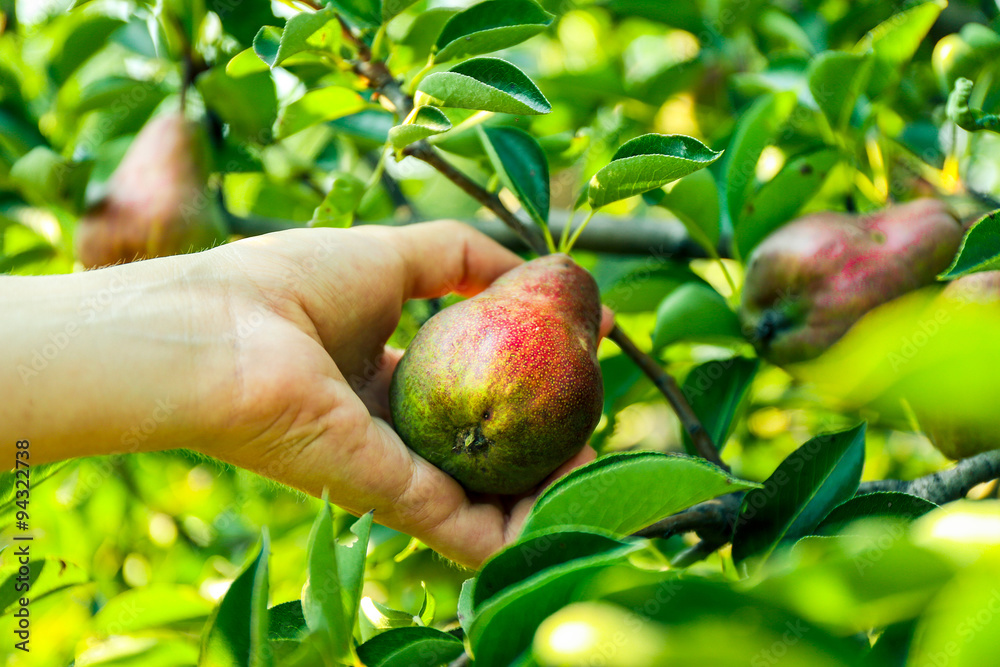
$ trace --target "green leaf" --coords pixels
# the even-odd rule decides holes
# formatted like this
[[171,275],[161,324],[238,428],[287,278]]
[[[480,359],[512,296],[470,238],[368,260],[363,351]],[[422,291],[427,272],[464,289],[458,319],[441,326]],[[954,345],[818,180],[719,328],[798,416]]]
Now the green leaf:
[[267,633],[268,564],[269,538],[265,529],[258,552],[234,580],[206,626],[202,639],[200,658],[198,664],[204,667],[253,667],[271,664]]
[[576,559],[599,554],[624,546],[626,543],[605,532],[590,530],[562,530],[557,528],[536,532],[499,552],[486,562],[475,579],[472,600],[475,609],[507,588],[548,568]]
[[30,602],[35,603],[51,595],[75,586],[88,583],[89,579],[86,574],[80,567],[61,559],[52,557],[31,560],[28,564],[29,571],[26,582],[23,574],[18,571],[22,566],[15,554],[18,547],[31,543],[26,541],[11,541],[6,554],[10,559],[11,564],[0,568],[0,613],[5,615],[20,607],[20,600],[25,593],[17,590],[17,585],[27,583],[30,585]]
[[341,589],[339,566],[333,530],[333,515],[330,505],[325,501],[312,527],[310,536],[307,580],[302,592],[302,609],[309,631],[321,640],[325,652],[330,653],[332,658],[339,661],[351,663],[354,658],[354,647],[352,639],[353,618],[344,605],[344,593]]
[[552,109],[548,101],[534,83],[520,69],[508,62],[497,58],[481,57],[468,60],[444,72],[436,72],[429,75],[419,84],[418,91],[436,106],[482,110],[503,113],[526,115],[548,114]]
[[595,573],[617,563],[621,563],[634,553],[645,548],[647,543],[643,539],[619,547],[550,567],[508,588],[479,608],[468,637],[477,663],[485,665],[507,665],[529,646],[538,624],[548,616],[572,600],[574,591]]
[[[614,641],[592,645],[622,647],[616,655],[632,656],[633,642],[636,655],[649,656],[646,660],[617,663],[620,667],[681,665],[761,667],[765,665],[787,667],[858,667],[868,647],[829,634],[822,626],[792,614],[766,597],[756,595],[749,585],[731,585],[702,576],[678,577],[677,571],[653,572],[620,566],[598,574],[581,588],[577,598],[610,602],[622,607],[619,619],[605,617],[601,630]],[[811,594],[821,582],[806,582],[799,594],[818,608],[828,601]],[[659,630],[650,638],[644,630]]]
[[497,174],[506,187],[516,194],[519,200],[532,219],[540,226],[546,227],[548,223],[550,200],[550,184],[548,162],[546,156],[536,140],[529,134],[519,129],[506,127],[488,128],[477,126],[478,133],[488,157]]
[[844,128],[849,121],[858,96],[865,86],[870,72],[872,60],[869,55],[837,51],[825,51],[812,58],[807,76],[809,89],[813,99],[835,130]]
[[[736,357],[731,359],[710,361],[691,370],[682,386],[682,390],[692,408],[718,449],[722,450],[731,431],[733,419],[748,393],[759,366],[759,360]],[[684,447],[689,454],[697,454],[688,434],[684,432]]]
[[337,543],[333,531],[333,517],[329,504],[325,502],[313,526],[310,537],[308,577],[302,599],[304,615],[310,631],[322,637],[327,651],[337,660],[351,663],[354,658],[354,647],[352,635],[360,601],[367,545],[372,523],[372,513],[367,513],[355,522],[350,531],[358,538],[349,546]]
[[475,578],[470,578],[463,582],[459,596],[456,615],[463,630],[467,635],[475,616],[473,602],[473,598],[475,586]]
[[436,610],[436,602],[434,597],[428,590],[425,582],[421,582],[424,595],[420,610],[417,615],[425,626],[430,626],[433,622]]
[[273,79],[268,71],[245,75],[238,78],[230,77],[222,67],[217,67],[199,76],[196,81],[196,86],[209,107],[215,111],[236,133],[257,143],[266,143],[270,140],[272,127],[277,114],[277,99]]
[[687,282],[704,282],[699,276],[690,270],[686,264],[670,261],[662,256],[655,259],[651,257],[640,260],[609,255],[602,258],[592,272],[599,286],[602,302],[617,313],[624,313],[654,311],[666,295]]
[[684,225],[690,236],[710,253],[717,252],[721,232],[720,223],[720,210],[718,189],[715,179],[710,170],[702,169],[682,178],[667,192],[660,191],[662,196],[656,196],[656,204],[674,213]]
[[682,285],[665,297],[658,307],[653,335],[653,350],[655,354],[672,344],[684,341],[724,342],[742,339],[742,332],[737,315],[731,310],[722,296],[710,286],[700,283],[689,283]]
[[306,623],[302,602],[297,599],[271,607],[268,611],[268,638],[272,641],[300,641],[308,632],[308,627]]
[[355,114],[366,108],[367,104],[359,94],[347,88],[336,86],[328,86],[307,93],[283,109],[278,119],[276,133],[277,138],[284,138],[320,123]]
[[865,422],[847,430],[825,434],[812,438],[785,459],[765,482],[763,487],[749,492],[743,500],[734,535],[732,552],[734,561],[740,563],[751,557],[767,558],[780,543],[809,534],[836,505],[853,496],[859,485],[864,460],[865,440]]
[[437,39],[445,24],[458,10],[453,7],[427,9],[419,12],[407,29],[405,34],[396,40],[396,50],[392,58],[400,57],[407,58],[407,62],[413,65],[418,64],[422,65],[426,62]]
[[331,6],[360,27],[367,28],[378,26],[382,20],[382,8],[379,0],[327,0],[326,4]]
[[83,203],[83,197],[92,164],[71,162],[45,146],[37,146],[15,162],[11,168],[9,178],[18,185],[27,200],[40,205],[50,206],[54,204],[62,204],[73,210],[81,210]]
[[390,608],[369,597],[365,597],[361,601],[359,619],[362,641],[367,641],[373,637],[388,630],[419,625],[414,615],[408,612]]
[[226,65],[226,74],[233,78],[240,78],[248,75],[268,72],[269,68],[266,62],[262,61],[254,49],[250,48],[242,51],[234,56]]
[[851,498],[837,506],[827,515],[816,529],[816,533],[822,535],[831,535],[841,532],[845,526],[858,519],[877,517],[900,518],[910,520],[917,518],[938,507],[937,505],[923,498],[900,492],[875,492]]
[[[268,2],[249,2],[236,5],[221,5],[213,3],[212,8],[217,10],[218,15],[226,32],[235,38],[242,46],[250,46],[261,26],[266,25],[274,21],[275,17]],[[185,0],[186,5],[190,0]]]
[[361,202],[365,192],[365,183],[353,175],[347,172],[335,174],[329,191],[322,202],[315,210],[309,225],[311,227],[330,227],[343,228],[350,227],[353,222],[354,214]]
[[215,607],[192,587],[173,584],[161,584],[155,583],[139,588],[129,589],[110,599],[93,618],[93,631],[102,636],[129,634],[147,630],[175,627],[180,630],[190,627],[202,628]]
[[545,489],[530,510],[522,530],[522,539],[536,532],[560,526],[573,530],[592,528],[623,536],[628,535],[662,518],[698,503],[726,493],[754,488],[758,485],[731,476],[712,464],[700,459],[679,455],[666,455],[654,452],[612,453],[574,470]]
[[74,667],[175,667],[179,665],[195,665],[198,660],[198,648],[185,638],[157,637],[147,636],[139,637],[122,635],[110,638],[104,642],[88,642],[88,647],[79,653],[75,661],[71,663]]
[[746,258],[758,244],[772,232],[787,222],[819,191],[827,176],[841,158],[837,149],[823,149],[793,159],[772,179],[763,185],[757,193],[747,200],[741,211],[741,219],[736,224],[734,243],[740,257]]
[[453,128],[450,119],[439,109],[432,106],[422,106],[417,108],[414,114],[404,124],[392,127],[389,131],[388,138],[395,150],[400,150],[411,144],[433,135],[445,132]]
[[460,640],[451,635],[432,628],[424,627],[394,629],[384,632],[367,641],[358,647],[358,657],[366,667],[433,667],[448,663],[462,655],[464,647]]
[[1000,606],[1000,592],[996,584],[996,574],[1000,561],[994,548],[969,566],[959,571],[953,579],[945,584],[921,616],[910,647],[907,665],[916,666],[943,664],[959,667],[972,667],[994,663],[1000,651],[1000,615],[996,611]]
[[[18,489],[16,482],[18,478],[16,470],[0,471],[0,517],[16,508],[15,503],[17,499],[16,493]],[[32,490],[37,488],[40,484],[49,479],[72,462],[70,461],[60,461],[58,462],[32,465],[30,469],[30,482]],[[0,266],[0,273],[4,273],[10,270]]]
[[57,21],[47,27],[46,36],[54,47],[48,62],[49,74],[57,84],[62,84],[81,66],[105,46],[111,34],[126,23],[122,20],[101,14],[79,12],[66,13]]
[[959,250],[950,267],[938,277],[942,279],[952,279],[977,272],[993,270],[1000,268],[1000,209],[983,217],[972,225],[966,233]]
[[649,191],[708,166],[720,157],[722,153],[713,151],[696,139],[682,135],[646,134],[628,141],[617,150],[609,164],[596,173],[590,181],[588,198],[591,207],[596,209],[610,203]]
[[336,21],[336,14],[331,7],[312,12],[302,12],[288,19],[283,30],[269,26],[262,27],[254,39],[253,48],[259,58],[272,68],[278,66],[295,54],[312,49],[331,49],[339,37],[339,29],[335,30],[336,23],[327,28],[328,23]]
[[933,0],[896,13],[867,33],[854,48],[855,53],[874,52],[874,61],[867,89],[868,94],[873,97],[877,96],[900,80],[903,68],[912,58],[942,11],[947,4],[946,0]]
[[383,23],[390,21],[393,18],[404,11],[410,6],[416,2],[416,0],[382,0],[382,5],[381,10]]
[[58,252],[57,248],[47,243],[41,243],[10,255],[6,255],[0,252],[0,274],[10,273],[28,265],[54,258]]
[[453,16],[445,25],[437,39],[435,60],[442,63],[454,59],[497,51],[520,43],[544,30],[555,18],[532,0],[485,0]]
[[796,103],[796,96],[794,90],[780,93],[765,95],[757,99],[742,116],[737,123],[727,154],[725,169],[725,185],[724,192],[726,203],[725,212],[734,224],[738,219],[746,198],[747,192],[755,177],[757,163],[763,151],[791,113]]

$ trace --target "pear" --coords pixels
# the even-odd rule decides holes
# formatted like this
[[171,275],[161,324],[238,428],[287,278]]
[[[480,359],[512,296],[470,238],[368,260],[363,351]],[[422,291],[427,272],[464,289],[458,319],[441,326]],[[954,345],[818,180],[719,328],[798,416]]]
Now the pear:
[[186,119],[182,111],[161,114],[149,121],[135,138],[107,184],[107,193],[79,222],[76,234],[77,255],[84,267],[93,268],[145,258],[177,254],[205,249],[224,241],[226,234],[221,212],[208,187],[209,161],[207,139],[201,126]]
[[500,494],[519,494],[533,488],[584,446],[600,419],[603,403],[603,387],[596,352],[601,313],[598,289],[592,276],[566,256],[558,253],[530,261],[504,274],[481,294],[440,311],[420,328],[394,372],[390,388],[391,412],[396,430],[410,448],[455,478],[470,491]]
[[762,356],[781,366],[815,358],[842,337],[866,312],[905,293],[933,283],[937,275],[949,265],[963,238],[963,226],[939,200],[922,199],[862,216],[828,211],[807,215],[774,231],[752,252],[748,261],[740,314],[744,330]]

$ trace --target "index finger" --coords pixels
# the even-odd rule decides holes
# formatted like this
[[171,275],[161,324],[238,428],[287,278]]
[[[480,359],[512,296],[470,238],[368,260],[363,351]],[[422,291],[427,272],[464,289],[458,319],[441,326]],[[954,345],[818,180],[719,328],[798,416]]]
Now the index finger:
[[496,278],[522,263],[521,258],[484,234],[465,224],[453,221],[439,221],[396,228],[389,241],[402,257],[406,266],[407,283],[405,287],[405,298],[434,298],[453,292],[468,296],[476,294],[490,285]]

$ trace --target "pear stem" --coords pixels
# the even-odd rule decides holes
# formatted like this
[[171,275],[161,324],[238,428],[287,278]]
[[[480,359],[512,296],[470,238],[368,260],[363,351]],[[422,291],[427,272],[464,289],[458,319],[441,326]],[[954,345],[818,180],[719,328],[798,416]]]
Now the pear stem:
[[560,250],[562,251],[560,252],[569,253],[572,248],[575,244],[580,235],[587,226],[596,213],[598,209],[592,209],[587,216]]

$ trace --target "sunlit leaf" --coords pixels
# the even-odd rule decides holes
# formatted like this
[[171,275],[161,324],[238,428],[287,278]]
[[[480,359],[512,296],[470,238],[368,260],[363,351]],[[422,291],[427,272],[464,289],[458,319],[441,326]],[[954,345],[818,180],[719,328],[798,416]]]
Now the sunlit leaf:
[[616,535],[628,535],[668,515],[722,494],[753,488],[758,485],[731,476],[712,464],[697,458],[648,452],[609,454],[574,470],[545,489],[533,506],[522,529],[522,537],[538,531],[560,526],[570,529],[589,528],[607,531]]
[[419,85],[418,90],[430,103],[439,106],[472,109],[524,115],[546,114],[552,110],[549,102],[533,82],[520,69],[508,62],[497,58],[481,57],[468,60],[444,72],[436,72],[429,75]]
[[435,61],[442,62],[453,59],[493,52],[520,43],[545,29],[555,18],[532,0],[484,0],[449,18],[437,39]]
[[992,270],[1000,268],[1000,211],[994,211],[980,219],[971,226],[964,237],[962,244],[951,266],[938,277],[944,279],[952,279],[976,272]]
[[441,110],[431,106],[422,106],[417,108],[411,119],[406,123],[392,127],[389,131],[389,139],[394,149],[399,150],[413,143],[434,135],[449,131],[452,127],[452,123]]
[[349,89],[336,86],[328,86],[307,93],[284,108],[278,117],[276,134],[277,138],[284,138],[320,123],[355,114],[365,108],[367,104],[360,95]]
[[272,662],[267,637],[267,617],[269,538],[265,530],[258,552],[232,583],[207,625],[203,634],[199,664],[210,667],[248,667],[252,665],[268,666]]
[[683,341],[724,342],[742,339],[742,331],[737,316],[718,292],[709,286],[702,283],[693,282],[682,285],[665,297],[657,309],[655,326],[653,334],[653,351],[658,352],[672,344]]
[[704,168],[719,158],[723,153],[711,150],[696,139],[681,135],[646,134],[626,142],[617,150],[610,163],[595,174],[589,185],[589,204],[595,209],[618,200],[643,193]]

